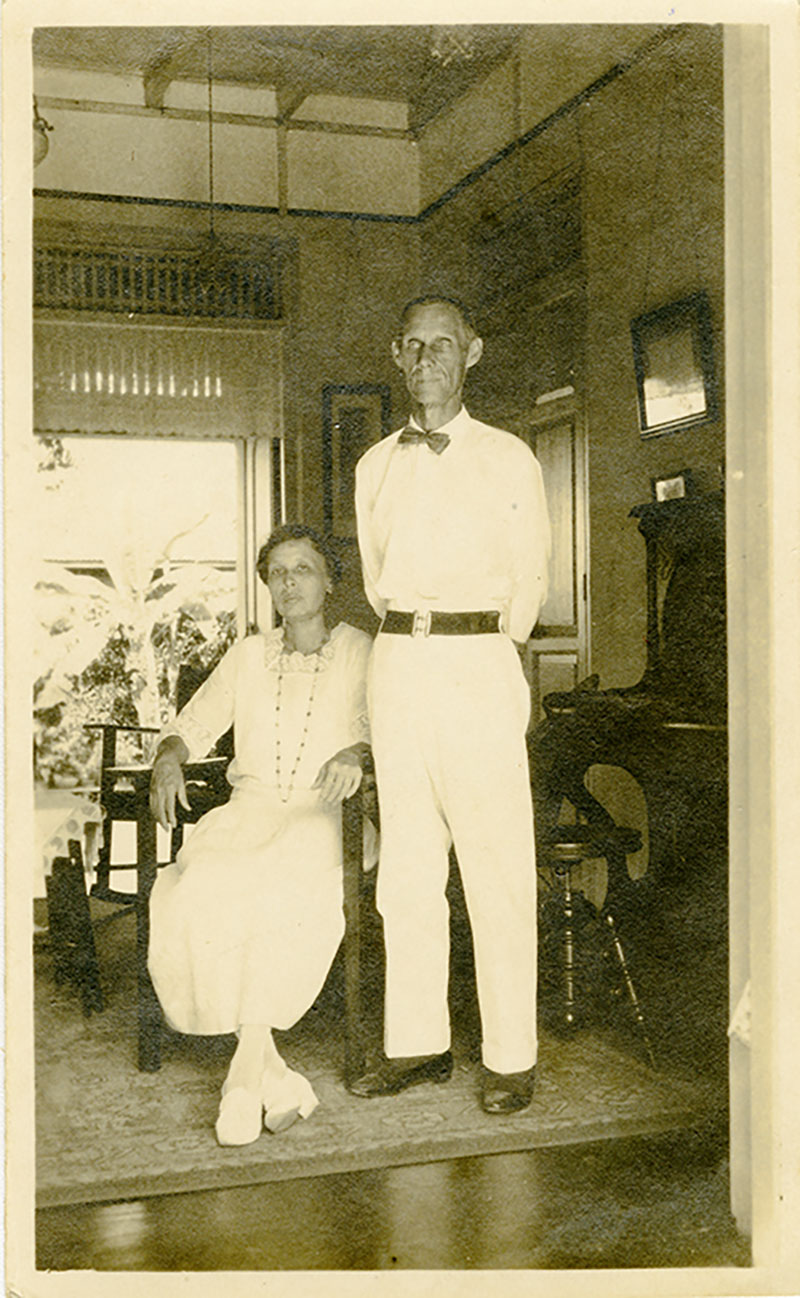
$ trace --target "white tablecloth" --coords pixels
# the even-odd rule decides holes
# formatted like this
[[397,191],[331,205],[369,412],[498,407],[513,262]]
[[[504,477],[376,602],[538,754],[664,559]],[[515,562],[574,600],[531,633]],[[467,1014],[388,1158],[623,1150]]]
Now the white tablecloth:
[[34,898],[46,896],[45,879],[52,871],[53,859],[69,854],[68,844],[70,839],[77,839],[81,844],[87,884],[91,882],[97,862],[99,850],[103,843],[102,814],[99,805],[84,795],[42,788],[35,791],[35,827]]

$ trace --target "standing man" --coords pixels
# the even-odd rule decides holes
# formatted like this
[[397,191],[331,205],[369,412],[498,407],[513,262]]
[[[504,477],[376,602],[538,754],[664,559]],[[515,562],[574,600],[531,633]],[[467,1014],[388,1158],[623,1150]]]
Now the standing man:
[[528,1106],[532,1095],[536,1057],[536,883],[532,809],[525,739],[531,699],[514,643],[528,640],[546,593],[549,529],[541,471],[529,448],[519,438],[472,419],[461,403],[466,371],[478,361],[484,348],[460,302],[425,296],[406,305],[392,350],[411,397],[410,425],[368,450],[356,467],[356,509],[366,594],[382,621],[371,659],[370,707],[381,816],[381,849],[377,895],[386,941],[385,1058],[351,1086],[360,1096],[392,1095],[421,1081],[448,1081],[452,1070],[448,1006],[449,912],[445,894],[449,847],[454,843],[471,925],[482,1028],[482,1106],[489,1113],[507,1113]]

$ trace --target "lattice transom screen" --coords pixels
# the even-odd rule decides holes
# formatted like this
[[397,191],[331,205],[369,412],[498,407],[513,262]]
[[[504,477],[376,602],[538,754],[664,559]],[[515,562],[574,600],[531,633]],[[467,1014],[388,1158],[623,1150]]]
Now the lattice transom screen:
[[250,437],[281,436],[281,327],[164,326],[147,322],[71,321],[41,318],[34,322],[34,423],[36,433],[125,433],[137,436]]
[[264,249],[257,257],[213,247],[205,255],[194,251],[40,246],[34,249],[33,304],[39,309],[84,310],[143,315],[152,314],[197,318],[207,317],[274,321],[280,317],[279,259],[276,247]]

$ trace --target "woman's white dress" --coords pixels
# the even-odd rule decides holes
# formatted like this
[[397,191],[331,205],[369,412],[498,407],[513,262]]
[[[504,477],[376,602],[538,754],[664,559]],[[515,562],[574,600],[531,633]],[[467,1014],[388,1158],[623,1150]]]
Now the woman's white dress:
[[159,871],[151,896],[149,970],[168,1022],[180,1032],[199,1034],[230,1033],[246,1022],[287,1029],[307,1011],[321,989],[344,932],[340,809],[326,810],[311,787],[322,765],[340,749],[368,738],[366,710],[366,668],[372,641],[363,633],[341,622],[318,653],[306,656],[284,650],[282,629],[246,638],[233,646],[165,733],[181,736],[192,760],[200,759],[233,722],[236,755],[227,771],[233,790],[229,803],[208,812],[188,833],[175,862]]

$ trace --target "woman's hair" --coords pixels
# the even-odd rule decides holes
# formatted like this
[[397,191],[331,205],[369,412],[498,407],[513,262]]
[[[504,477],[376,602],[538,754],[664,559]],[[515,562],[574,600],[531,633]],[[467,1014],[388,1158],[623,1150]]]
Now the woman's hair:
[[320,536],[310,527],[300,524],[285,523],[275,528],[260,550],[257,558],[256,569],[261,580],[266,585],[268,580],[269,556],[274,549],[283,543],[307,539],[324,560],[328,575],[332,582],[340,581],[342,573],[341,562],[332,545],[327,539]]

